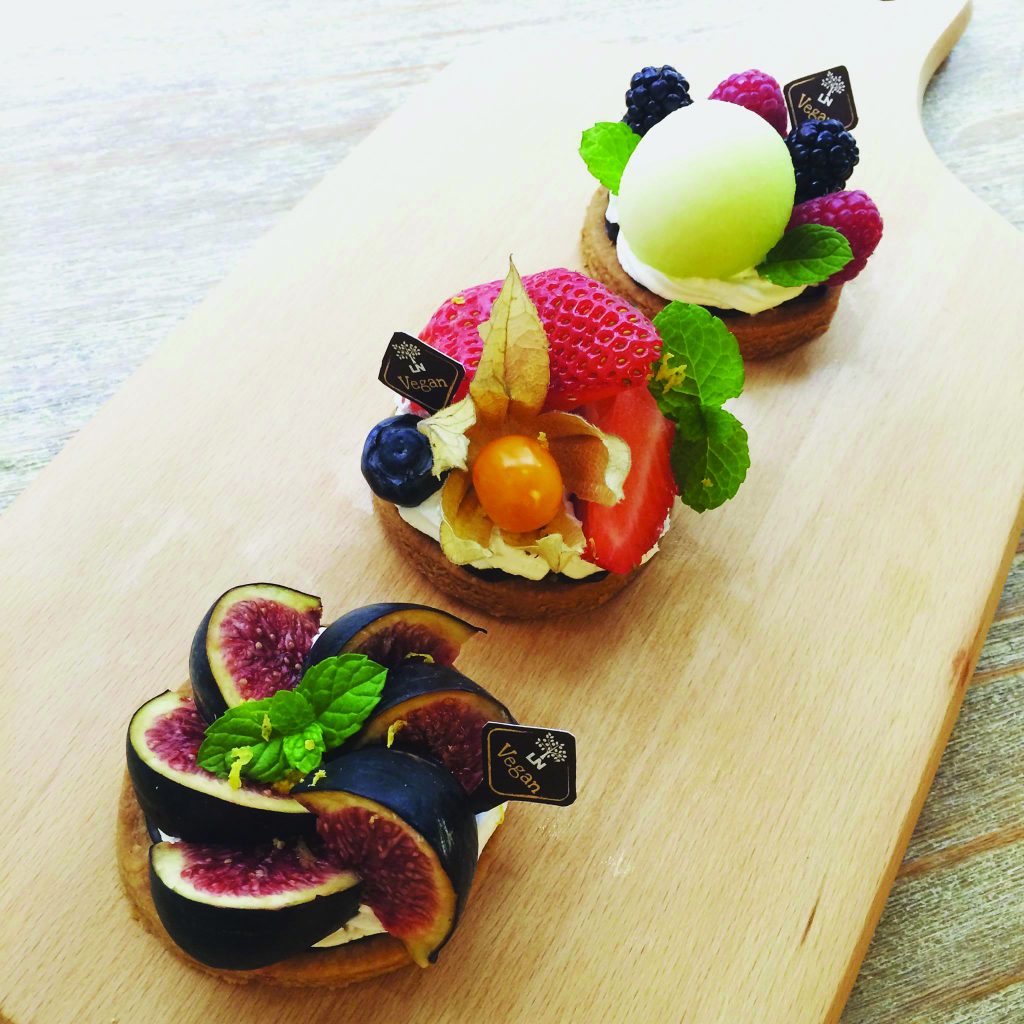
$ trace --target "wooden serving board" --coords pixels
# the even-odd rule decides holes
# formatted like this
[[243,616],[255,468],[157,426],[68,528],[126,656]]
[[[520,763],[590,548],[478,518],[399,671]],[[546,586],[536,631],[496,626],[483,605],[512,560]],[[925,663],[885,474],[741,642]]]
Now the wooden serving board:
[[[838,1017],[961,701],[1020,522],[1024,479],[1024,255],[1020,236],[948,176],[929,149],[918,120],[921,89],[966,22],[962,0],[898,0],[857,7],[857,22],[813,32],[798,12],[671,43],[599,49],[516,41],[453,65],[371,136],[244,260],[1,519],[4,698],[0,734],[8,768],[0,901],[0,1009],[16,1023],[277,1021],[684,1021],[696,1024],[813,1024]],[[760,65],[784,81],[844,62],[854,81],[863,159],[852,184],[870,191],[885,214],[886,236],[868,271],[846,290],[833,329],[822,341],[770,365],[753,366],[736,411],[749,429],[754,468],[735,502],[703,518],[682,509],[658,559],[629,591],[601,611],[571,620],[494,627],[466,649],[463,665],[529,721],[574,729],[580,749],[579,802],[569,810],[518,805],[498,838],[494,866],[437,968],[407,971],[343,992],[235,988],[189,970],[136,925],[118,888],[112,841],[127,719],[141,700],[181,681],[191,634],[210,601],[231,584],[267,577],[322,594],[329,616],[365,602],[392,599],[443,603],[382,539],[356,465],[364,433],[390,406],[374,377],[384,342],[394,329],[417,330],[440,301],[460,287],[503,275],[510,251],[523,272],[578,263],[577,234],[592,184],[574,153],[581,128],[618,114],[627,76],[644,62],[675,61],[702,93],[732,70]],[[553,103],[547,80],[574,81]]]

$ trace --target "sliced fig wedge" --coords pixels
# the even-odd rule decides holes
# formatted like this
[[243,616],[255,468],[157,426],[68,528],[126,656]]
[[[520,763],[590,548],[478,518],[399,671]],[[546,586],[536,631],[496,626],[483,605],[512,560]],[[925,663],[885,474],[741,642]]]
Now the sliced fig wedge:
[[475,819],[462,791],[449,772],[434,762],[406,752],[368,747],[336,759],[293,791],[294,796],[318,816],[317,830],[324,843],[341,865],[355,871],[363,881],[363,900],[372,909],[386,931],[403,941],[412,959],[422,967],[433,962],[454,931],[469,892],[477,864],[478,836]]
[[331,856],[316,856],[302,839],[287,843],[275,842],[253,847],[239,847],[160,842],[150,848],[150,888],[158,914],[172,940],[193,958],[209,966],[231,971],[261,968],[300,953],[344,925],[356,913],[361,902],[361,889],[356,875],[339,867]]
[[359,608],[346,614],[327,627],[312,646],[306,661],[306,668],[327,658],[346,653],[361,653],[388,668],[396,667],[410,654],[430,655],[437,664],[452,665],[464,642],[484,630],[442,610],[417,604],[381,603]]
[[515,722],[508,708],[468,677],[451,667],[410,658],[388,673],[380,701],[361,731],[350,741],[354,749],[387,742],[389,731],[393,730],[392,747],[436,758],[451,772],[468,796],[474,811],[480,811],[494,805],[493,796],[489,801],[482,790],[482,729],[488,721]]
[[129,724],[126,746],[127,768],[138,800],[149,824],[168,835],[195,842],[244,843],[315,833],[315,818],[300,804],[289,796],[278,795],[272,788],[244,781],[240,790],[197,765],[197,757],[206,725],[189,697],[168,691],[146,702],[134,714]]
[[312,646],[320,625],[322,606],[318,597],[270,583],[256,583],[235,587],[223,594],[207,612],[194,637],[189,664],[191,681],[197,708],[204,719],[212,721],[226,710],[247,700],[267,697],[282,689],[293,689],[301,679],[304,661]]

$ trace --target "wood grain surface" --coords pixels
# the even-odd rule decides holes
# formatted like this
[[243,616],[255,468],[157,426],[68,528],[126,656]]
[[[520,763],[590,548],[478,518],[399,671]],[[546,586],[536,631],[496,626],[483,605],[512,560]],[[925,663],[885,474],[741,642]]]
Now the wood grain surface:
[[[501,31],[484,6],[417,5],[385,30],[341,5],[322,10],[263,5],[244,28],[223,9],[199,32],[185,6],[150,23],[96,21],[47,26],[46,41],[6,68],[14,80],[3,116],[14,131],[2,182],[6,233],[4,330],[3,455],[17,490],[44,443],[55,445],[166,327],[219,273],[235,252],[316,176],[360,128],[357,110],[370,108],[372,121],[415,80],[451,55],[458,41],[474,35],[473,16],[487,25],[478,36]],[[851,1021],[1011,1021],[1021,1015],[1021,906],[1017,892],[1022,869],[1019,704],[1024,624],[1021,558],[1018,554],[973,688],[864,971],[844,1018]],[[1020,220],[1019,138],[1008,130],[1020,110],[1018,35],[1009,8],[981,10],[985,47],[970,32],[935,88],[948,97],[941,117],[926,120],[946,159],[992,202]],[[640,38],[660,20],[678,25],[679,5],[650,5],[617,24],[617,31]],[[198,595],[191,581],[170,579],[173,613],[159,631],[183,630]],[[150,511],[165,536],[152,535],[154,550],[174,534],[188,553],[190,536],[173,501]],[[130,694],[149,692],[128,651],[106,655]],[[146,675],[180,661],[180,652],[161,636]],[[62,54],[64,75],[40,83],[40,54]],[[178,49],[157,42],[200,38],[186,77]],[[591,32],[626,15],[592,4]],[[540,5],[520,4],[516,16],[519,24],[545,19]],[[150,593],[131,572],[120,581],[135,601]],[[973,75],[958,78],[957,58],[974,53]],[[323,111],[337,96],[352,97],[353,109]],[[305,571],[320,576],[325,567],[314,558],[298,558]],[[43,581],[19,578],[26,591],[50,589]],[[446,32],[445,15],[464,20],[460,32]],[[247,557],[256,561],[261,541],[253,535]],[[312,111],[325,120],[319,132],[306,121]],[[104,43],[76,51],[83,36]],[[275,120],[269,98],[288,107]],[[169,207],[152,207],[180,187]],[[379,67],[392,67],[394,76],[382,83]],[[113,54],[131,54],[126,62],[103,60]],[[689,23],[699,35],[706,26],[695,17]],[[323,483],[335,486],[321,462]],[[135,573],[148,567],[142,552]],[[387,53],[368,45],[383,40]],[[46,476],[35,493],[46,495]]]

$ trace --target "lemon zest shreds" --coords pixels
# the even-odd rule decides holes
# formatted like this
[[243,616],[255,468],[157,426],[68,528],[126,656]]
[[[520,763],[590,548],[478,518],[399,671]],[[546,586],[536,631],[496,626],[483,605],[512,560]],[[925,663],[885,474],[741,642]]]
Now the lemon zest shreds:
[[406,721],[401,719],[397,719],[388,728],[386,739],[386,747],[391,748],[394,742],[395,737],[398,732],[407,725]]
[[231,788],[236,790],[240,789],[242,785],[241,772],[243,766],[247,764],[252,760],[253,754],[252,748],[248,746],[232,748],[231,753],[232,760],[229,771],[228,781]]

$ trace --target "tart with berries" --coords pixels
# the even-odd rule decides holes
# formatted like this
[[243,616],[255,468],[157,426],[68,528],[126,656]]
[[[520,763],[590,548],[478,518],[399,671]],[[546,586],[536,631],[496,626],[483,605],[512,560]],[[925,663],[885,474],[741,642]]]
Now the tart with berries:
[[737,343],[722,321],[699,307],[674,301],[652,321],[604,286],[572,270],[554,269],[520,278],[513,265],[506,279],[470,288],[450,297],[431,317],[420,339],[463,364],[467,376],[453,403],[430,417],[414,410],[386,419],[369,431],[361,467],[386,530],[404,554],[439,590],[499,617],[531,618],[582,611],[598,606],[619,592],[656,553],[671,518],[676,495],[698,513],[719,506],[735,494],[749,467],[746,432],[722,404],[741,393],[744,374]]
[[190,684],[148,699],[132,716],[127,731],[127,771],[119,805],[117,853],[121,878],[138,918],[165,946],[194,966],[233,982],[259,981],[293,986],[341,986],[413,963],[427,967],[451,938],[463,914],[487,843],[504,816],[504,804],[483,785],[482,730],[486,721],[515,722],[507,707],[453,666],[463,643],[482,630],[440,609],[408,604],[377,604],[353,610],[322,630],[320,599],[282,586],[263,583],[234,587],[216,601],[197,629],[190,656]]
[[835,119],[807,121],[789,130],[783,94],[776,79],[756,69],[733,75],[715,87],[707,100],[692,100],[687,80],[673,66],[647,67],[633,75],[626,97],[626,114],[620,122],[601,122],[583,132],[579,153],[601,186],[588,205],[580,242],[586,272],[653,318],[672,300],[700,303],[721,317],[737,337],[744,358],[757,359],[778,355],[825,333],[833,317],[844,285],[860,273],[882,236],[882,218],[867,193],[845,189],[860,156],[855,138]]

